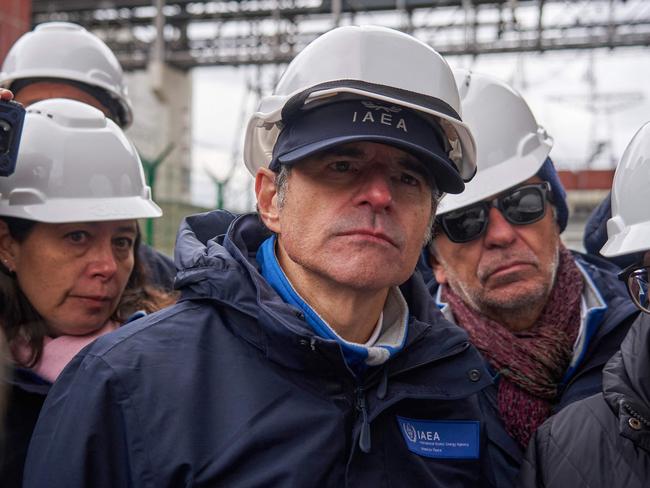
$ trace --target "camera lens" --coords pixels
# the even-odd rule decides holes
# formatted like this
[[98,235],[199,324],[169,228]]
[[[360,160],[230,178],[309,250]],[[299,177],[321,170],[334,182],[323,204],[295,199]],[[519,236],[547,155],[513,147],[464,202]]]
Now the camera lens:
[[8,122],[4,120],[0,120],[0,155],[8,153],[11,146],[12,132],[12,126]]

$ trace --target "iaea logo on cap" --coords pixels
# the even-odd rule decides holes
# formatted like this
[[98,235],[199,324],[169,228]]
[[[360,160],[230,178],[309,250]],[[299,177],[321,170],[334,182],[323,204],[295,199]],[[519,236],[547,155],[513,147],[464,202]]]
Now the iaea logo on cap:
[[361,103],[366,107],[369,109],[376,110],[383,110],[387,112],[397,113],[401,111],[403,109],[402,108],[395,106],[388,107],[380,105],[378,105],[371,101],[362,101]]
[[355,110],[352,115],[352,123],[362,123],[381,124],[393,128],[402,130],[405,133],[409,133],[404,118],[395,119],[392,115],[401,112],[402,108],[395,106],[386,106],[378,105],[370,101],[361,101],[362,105],[368,110],[358,112]]

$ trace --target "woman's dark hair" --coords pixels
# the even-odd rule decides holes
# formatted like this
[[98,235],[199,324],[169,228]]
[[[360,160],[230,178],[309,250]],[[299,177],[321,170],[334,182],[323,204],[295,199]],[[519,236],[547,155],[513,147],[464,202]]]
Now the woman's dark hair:
[[[0,263],[0,323],[10,346],[18,338],[25,339],[32,354],[23,366],[32,367],[38,362],[42,354],[44,338],[48,333],[43,319],[31,304],[20,288],[15,275]],[[149,273],[145,265],[140,258],[139,251],[141,240],[141,234],[138,226],[137,234],[134,246],[134,267],[118,305],[110,319],[122,324],[134,313],[141,310],[150,313],[172,304],[176,301],[177,295],[163,291],[150,284]],[[24,219],[9,217],[0,217],[7,225],[10,235],[18,242],[24,242],[37,222]]]

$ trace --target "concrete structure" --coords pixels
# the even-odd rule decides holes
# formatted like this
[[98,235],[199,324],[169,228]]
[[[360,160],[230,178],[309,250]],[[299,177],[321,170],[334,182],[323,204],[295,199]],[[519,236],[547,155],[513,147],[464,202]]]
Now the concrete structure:
[[169,144],[173,144],[173,149],[157,168],[155,186],[155,199],[159,201],[173,201],[189,203],[191,162],[191,142],[192,136],[191,119],[192,81],[190,72],[177,70],[161,63],[152,63],[147,71],[135,71],[127,73],[127,82],[134,109],[134,123],[127,131],[127,135],[132,139],[138,149],[145,164],[158,158]]

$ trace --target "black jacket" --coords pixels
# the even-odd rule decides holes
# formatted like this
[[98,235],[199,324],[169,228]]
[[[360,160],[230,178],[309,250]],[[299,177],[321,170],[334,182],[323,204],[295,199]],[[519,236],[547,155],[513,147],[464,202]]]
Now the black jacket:
[[2,456],[0,460],[0,487],[5,488],[20,488],[22,484],[22,474],[30,438],[46,396],[51,384],[24,368],[17,368],[12,371],[12,377],[9,385],[7,410],[3,425],[3,443]]
[[406,486],[452,487],[511,486],[513,480],[500,478],[502,456],[486,435],[487,425],[496,420],[484,411],[477,393],[491,382],[479,353],[468,343],[466,333],[441,317],[421,280],[413,277],[401,287],[411,314],[405,347],[382,366],[370,367],[362,378],[355,377],[345,363],[339,343],[316,336],[297,309],[285,303],[260,275],[254,258],[257,248],[268,235],[255,215],[242,216],[228,225],[232,217],[220,211],[188,218],[181,227],[177,244],[177,284],[183,295],[179,303],[101,338],[75,358],[50,391],[32,439],[25,474],[25,487],[101,487],[260,486],[321,487]]
[[562,487],[608,488],[613,487],[638,488],[650,486],[650,316],[643,314],[636,321],[622,345],[620,351],[609,362],[603,372],[603,393],[573,404],[551,418],[541,426],[530,445],[522,468],[520,486],[525,487]]

